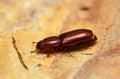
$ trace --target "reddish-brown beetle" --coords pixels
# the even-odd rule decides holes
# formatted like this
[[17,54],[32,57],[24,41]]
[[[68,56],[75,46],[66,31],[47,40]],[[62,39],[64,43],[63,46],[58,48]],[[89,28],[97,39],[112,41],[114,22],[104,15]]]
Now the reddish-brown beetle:
[[48,58],[51,52],[50,50],[56,47],[66,47],[67,45],[67,47],[76,45],[76,44],[88,42],[97,40],[96,36],[95,36],[91,30],[85,29],[79,29],[75,30],[61,34],[58,36],[53,36],[46,38],[41,41],[38,42],[36,46],[36,50],[35,51],[41,50],[45,50],[45,52],[47,55]]

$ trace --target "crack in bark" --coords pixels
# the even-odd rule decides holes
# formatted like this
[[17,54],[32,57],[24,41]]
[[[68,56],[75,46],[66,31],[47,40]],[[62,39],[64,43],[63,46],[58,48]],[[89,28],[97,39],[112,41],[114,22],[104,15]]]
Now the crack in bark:
[[12,40],[13,47],[15,48],[15,49],[18,55],[18,58],[23,67],[28,70],[28,68],[24,62],[22,57],[19,51],[18,50],[17,45],[16,47],[16,42],[14,37],[12,37],[13,42]]

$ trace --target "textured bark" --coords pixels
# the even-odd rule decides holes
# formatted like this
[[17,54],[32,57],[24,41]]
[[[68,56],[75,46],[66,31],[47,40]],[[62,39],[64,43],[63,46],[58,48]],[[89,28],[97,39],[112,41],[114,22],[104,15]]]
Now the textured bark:
[[[119,59],[120,45],[120,33],[120,29],[119,24],[120,26],[120,5],[119,7],[120,0],[0,0],[0,8],[1,6],[0,13],[0,68],[1,66],[0,73],[0,79],[107,79],[105,78],[114,79],[119,79],[120,65]],[[52,36],[57,36],[62,33],[73,30],[75,29],[91,29],[97,37],[98,39],[96,43],[94,45],[90,46],[83,45],[78,49],[73,51],[67,52],[59,51],[61,52],[56,52],[49,57],[50,58],[46,57],[46,54],[42,54],[30,53],[31,51],[35,50],[35,44],[31,43],[33,42],[37,42],[47,37]],[[19,50],[20,56],[21,54],[22,59],[29,70],[26,70],[20,62],[18,58],[18,55],[12,43],[12,37],[14,37],[15,38],[17,50]],[[69,55],[70,52],[72,56]]]

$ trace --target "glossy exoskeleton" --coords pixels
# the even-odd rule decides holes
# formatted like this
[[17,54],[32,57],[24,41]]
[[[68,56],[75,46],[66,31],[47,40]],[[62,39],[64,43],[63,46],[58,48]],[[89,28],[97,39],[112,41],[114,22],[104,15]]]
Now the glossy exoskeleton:
[[52,36],[44,39],[38,42],[37,43],[35,52],[37,49],[37,51],[40,50],[44,50],[47,55],[48,58],[51,52],[52,53],[50,50],[56,47],[64,47],[69,46],[67,47],[72,46],[73,46],[80,43],[84,43],[97,40],[97,38],[93,33],[91,30],[85,29],[79,29],[75,30],[61,34],[58,36]]

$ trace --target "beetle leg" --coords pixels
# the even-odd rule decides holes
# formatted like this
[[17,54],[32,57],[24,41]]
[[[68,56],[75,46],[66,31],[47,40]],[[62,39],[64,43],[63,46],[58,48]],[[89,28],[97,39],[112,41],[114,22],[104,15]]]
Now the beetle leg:
[[70,52],[69,54],[70,56],[74,58],[74,57]]
[[69,52],[68,51],[67,56],[75,58],[74,57],[70,52]]
[[50,53],[51,54],[49,51],[46,57],[50,57]]
[[52,48],[47,48],[46,47],[45,52],[47,55],[46,57],[50,57],[50,54],[53,53],[53,52]]
[[93,55],[95,53],[82,53],[80,54],[87,55]]

